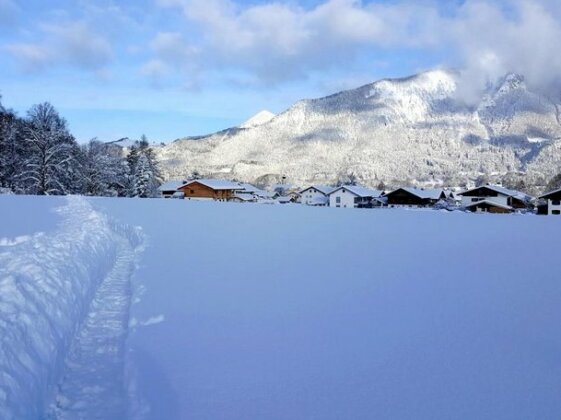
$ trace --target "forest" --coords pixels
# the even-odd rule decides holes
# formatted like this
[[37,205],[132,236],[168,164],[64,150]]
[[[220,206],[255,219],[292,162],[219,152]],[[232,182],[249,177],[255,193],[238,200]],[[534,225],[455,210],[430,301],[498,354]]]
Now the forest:
[[79,144],[69,130],[67,122],[49,102],[33,105],[22,118],[13,111],[4,107],[0,100],[0,191],[21,194],[44,195],[57,195],[76,194],[93,196],[144,197],[155,197],[158,193],[157,189],[161,182],[161,174],[154,152],[145,136],[126,149],[116,144],[102,141],[95,138],[84,144]]

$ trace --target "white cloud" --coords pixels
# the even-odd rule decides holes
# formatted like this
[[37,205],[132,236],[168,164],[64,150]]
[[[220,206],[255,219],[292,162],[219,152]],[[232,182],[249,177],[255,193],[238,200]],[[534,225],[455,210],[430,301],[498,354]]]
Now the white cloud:
[[[230,0],[155,0],[160,7],[179,8],[184,15],[186,28],[197,28],[200,34],[194,37],[191,32],[177,33],[168,42],[186,39],[198,53],[190,55],[190,59],[204,61],[207,68],[233,69],[247,72],[263,83],[273,83],[305,78],[312,72],[335,68],[343,69],[352,66],[353,62],[365,56],[376,60],[375,51],[407,48],[423,51],[448,51],[448,58],[444,65],[463,67],[470,80],[480,85],[486,80],[509,72],[523,73],[530,83],[542,86],[557,82],[561,69],[561,56],[557,52],[557,42],[561,37],[561,3],[557,0],[506,0],[502,2],[491,0],[468,0],[443,14],[436,2],[403,1],[395,3],[365,3],[359,0],[328,0],[309,10],[292,2],[284,3],[274,2],[243,7]],[[186,52],[177,45],[165,54],[157,53],[158,59],[171,63]]]
[[44,46],[30,43],[14,43],[6,45],[3,49],[13,55],[23,66],[27,71],[33,71],[41,69],[47,66],[51,61],[51,56],[48,49]]
[[35,71],[63,64],[67,64],[84,69],[98,72],[108,64],[114,55],[110,44],[105,38],[91,30],[85,22],[77,22],[66,24],[49,24],[41,25],[41,41],[33,43],[12,43],[3,47],[18,60],[26,70]]

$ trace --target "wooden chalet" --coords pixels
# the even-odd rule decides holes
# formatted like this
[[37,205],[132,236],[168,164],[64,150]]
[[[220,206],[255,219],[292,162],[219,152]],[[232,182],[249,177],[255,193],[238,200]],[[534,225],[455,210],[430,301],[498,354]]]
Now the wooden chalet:
[[552,191],[541,196],[540,199],[545,200],[545,203],[543,207],[543,212],[539,212],[540,214],[553,215],[561,215],[561,189],[557,189],[559,190]]
[[234,182],[214,179],[195,179],[197,180],[188,181],[178,188],[178,191],[182,192],[185,199],[195,199],[223,201],[229,201],[235,199],[236,193],[245,190],[240,184]]
[[398,206],[421,207],[431,207],[439,201],[448,199],[448,196],[444,190],[440,189],[429,189],[409,188],[405,187],[403,188],[399,188],[386,194],[385,196],[388,206]]
[[506,213],[518,210],[525,210],[533,208],[533,197],[518,191],[508,189],[501,186],[487,184],[487,185],[474,188],[459,194],[462,200],[462,207],[468,210],[475,211],[487,211],[497,213]]

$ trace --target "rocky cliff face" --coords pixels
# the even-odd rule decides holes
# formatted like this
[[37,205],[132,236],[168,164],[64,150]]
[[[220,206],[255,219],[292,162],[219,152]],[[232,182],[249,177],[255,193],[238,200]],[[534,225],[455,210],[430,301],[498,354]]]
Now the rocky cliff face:
[[539,183],[561,171],[561,147],[560,100],[549,98],[529,90],[521,76],[509,75],[487,90],[475,105],[466,105],[459,97],[460,79],[456,73],[436,70],[403,79],[385,80],[319,99],[300,101],[283,113],[261,124],[230,129],[201,138],[185,138],[158,149],[166,177],[183,177],[195,171],[210,176],[239,179],[252,182],[275,183],[285,175],[292,184],[333,183],[352,174],[364,185],[376,185],[382,181],[388,184],[460,184],[483,175],[498,178],[506,174],[521,173],[532,183]]

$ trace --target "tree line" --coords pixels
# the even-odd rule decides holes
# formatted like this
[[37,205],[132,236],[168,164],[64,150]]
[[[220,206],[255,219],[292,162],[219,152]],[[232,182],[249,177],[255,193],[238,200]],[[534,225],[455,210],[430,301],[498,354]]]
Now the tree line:
[[69,131],[66,120],[62,118],[50,103],[43,103],[32,106],[23,119],[11,110],[4,108],[0,100],[0,188],[18,194],[53,195],[79,194],[97,196],[142,197],[155,197],[158,193],[158,188],[161,183],[161,175],[156,157],[145,136],[131,145],[127,152],[119,145],[108,143],[93,139],[86,144],[80,145]]

